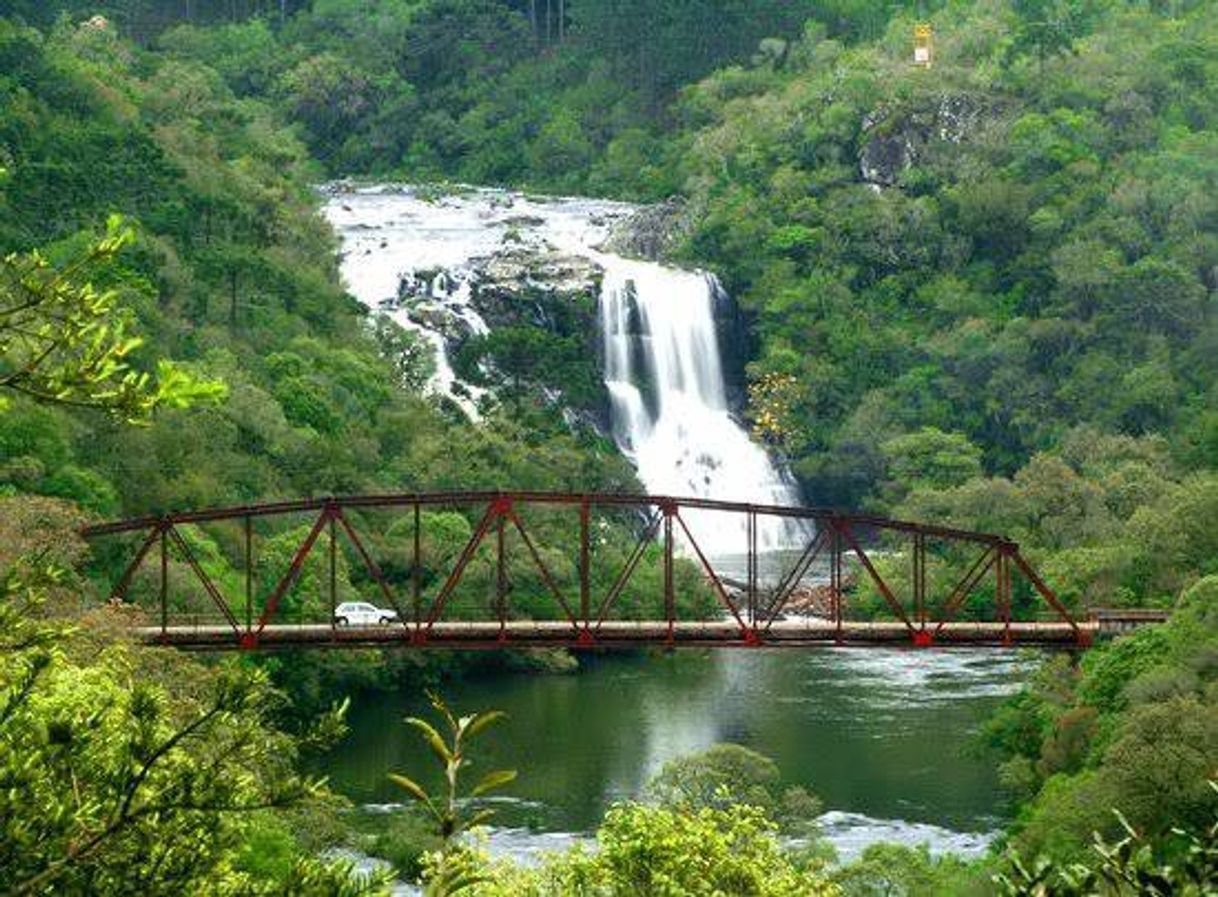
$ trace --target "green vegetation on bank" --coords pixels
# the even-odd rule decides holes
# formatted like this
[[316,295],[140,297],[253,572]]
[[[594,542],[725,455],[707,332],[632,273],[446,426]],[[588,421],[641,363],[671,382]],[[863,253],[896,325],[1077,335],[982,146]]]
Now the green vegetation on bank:
[[[632,472],[608,440],[587,431],[570,432],[557,410],[511,401],[491,410],[483,427],[420,393],[431,359],[412,335],[363,309],[338,286],[334,239],[317,216],[313,182],[322,172],[268,104],[238,96],[203,62],[137,49],[104,23],[62,21],[45,34],[0,19],[0,159],[0,252],[4,252],[4,351],[0,372],[9,391],[0,425],[0,492],[57,496],[100,516],[132,515],[301,495],[499,488],[625,491],[638,488]],[[293,691],[301,712],[323,705],[331,688],[419,681],[414,661],[370,654],[353,657],[289,655],[267,661],[277,681]],[[429,590],[471,533],[471,519],[451,511],[424,515],[422,586]],[[187,531],[192,548],[215,582],[236,582],[240,542],[221,529]],[[360,520],[392,581],[412,579],[411,561],[390,545],[404,541],[390,520]],[[290,559],[295,532],[258,527],[261,591],[268,591]],[[28,315],[32,289],[67,292],[47,309],[51,332],[79,308],[91,311],[56,343],[42,341]],[[309,570],[287,603],[297,614],[324,613],[320,577]],[[511,573],[522,582],[521,606],[538,613],[553,603],[521,558]],[[635,521],[606,521],[604,568],[632,546]],[[94,393],[119,414],[108,417],[73,408],[77,382],[106,386]],[[360,563],[344,564],[340,587],[346,596],[375,589]],[[59,380],[32,381],[27,361],[42,355],[52,349]],[[98,547],[102,574],[113,578],[122,557],[117,544]],[[491,578],[489,560],[479,557],[470,573],[470,588],[484,594]],[[154,404],[165,406],[150,426],[130,427],[122,420]],[[205,594],[178,592],[178,612],[205,610]],[[655,572],[629,591],[628,604],[655,593]],[[683,594],[696,603],[709,598],[682,568]],[[125,216],[124,231],[97,232],[115,213]],[[574,576],[561,559],[546,558],[558,576]],[[562,522],[539,519],[540,540]],[[138,579],[133,598],[151,591]],[[114,335],[95,326],[104,315]],[[181,408],[187,396],[204,400]]]
[[[729,749],[664,774],[652,787],[662,804],[618,807],[600,830],[601,850],[486,874],[471,893],[630,894],[664,885],[670,892],[988,894],[999,879],[1012,894],[1200,893],[1214,877],[1214,774],[1218,767],[1218,385],[1218,16],[1213,1],[1011,0],[918,4],[444,0],[185,3],[162,0],[17,1],[0,18],[0,479],[5,620],[13,616],[0,691],[5,879],[34,892],[327,892],[347,884],[306,857],[334,840],[324,796],[293,769],[308,727],[343,690],[432,679],[464,663],[366,655],[286,655],[262,662],[289,701],[244,664],[198,665],[57,630],[83,611],[104,636],[112,619],[84,575],[45,584],[25,552],[32,532],[62,532],[82,519],[307,494],[505,486],[615,491],[636,488],[630,469],[603,437],[568,429],[557,412],[509,392],[481,427],[420,393],[432,360],[413,336],[359,307],[338,285],[333,237],[316,215],[315,181],[337,174],[454,179],[645,199],[676,197],[673,256],[717,270],[753,323],[749,418],[818,501],[1000,532],[1015,538],[1075,611],[1093,603],[1174,607],[1173,622],[1092,651],[1077,668],[1054,663],[984,729],[1022,806],[1001,854],[974,864],[883,846],[836,873],[782,849],[776,837],[810,813],[811,797],[774,788],[773,769]],[[461,512],[425,515],[428,587],[471,529]],[[219,527],[185,532],[210,577],[232,583],[241,547]],[[414,575],[391,522],[358,520],[397,585]],[[516,363],[537,346],[577,354],[512,328],[473,348]],[[324,613],[322,569],[307,568],[287,610],[303,617]],[[936,66],[916,69],[909,61],[914,10],[935,25]],[[263,589],[300,533],[267,530]],[[527,610],[553,610],[524,566],[512,569]],[[358,565],[343,559],[342,595],[375,594]],[[612,521],[605,558],[624,555],[636,522]],[[473,565],[473,592],[490,588],[490,566]],[[633,599],[639,613],[659,590],[642,580]],[[703,601],[690,569],[681,568],[683,596]],[[101,551],[92,572],[112,573],[118,557]],[[79,547],[59,547],[64,570],[80,562]],[[1018,612],[1033,613],[1032,595],[1017,592]],[[863,588],[858,612],[879,607]]]

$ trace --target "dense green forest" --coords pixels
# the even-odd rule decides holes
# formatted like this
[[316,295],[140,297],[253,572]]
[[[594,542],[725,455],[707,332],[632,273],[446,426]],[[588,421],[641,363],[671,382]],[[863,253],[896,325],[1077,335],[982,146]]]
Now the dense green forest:
[[[338,176],[467,182],[673,203],[671,258],[718,271],[751,323],[747,413],[757,435],[791,466],[810,500],[1005,533],[1018,540],[1075,611],[1094,604],[1175,607],[1171,623],[1090,652],[1078,666],[1055,661],[984,729],[1021,809],[1001,851],[975,864],[882,846],[838,871],[780,850],[770,821],[737,805],[628,807],[606,819],[599,859],[574,854],[529,872],[458,852],[477,894],[636,894],[645,874],[672,875],[649,850],[656,838],[706,862],[712,879],[741,894],[1141,893],[1202,893],[1214,874],[1218,663],[1218,9],[1212,1],[994,0],[885,4],[844,0],[612,0],[9,0],[0,6],[0,564],[4,577],[0,871],[19,893],[340,893],[344,872],[309,858],[342,838],[335,798],[296,772],[298,753],[332,741],[341,723],[327,710],[345,691],[434,680],[473,661],[371,654],[186,665],[87,634],[113,625],[89,576],[117,561],[88,554],[71,533],[81,520],[300,495],[452,488],[638,489],[629,466],[604,436],[567,427],[557,410],[508,394],[480,425],[422,391],[433,361],[419,340],[347,297],[338,281],[335,239],[317,215],[316,183]],[[471,522],[454,512],[425,519],[428,553],[439,561],[462,546]],[[221,531],[187,534],[217,581],[237,575]],[[912,25],[924,19],[935,28],[935,65],[911,64]],[[18,327],[28,298],[49,296],[71,314]],[[767,881],[745,880],[729,846],[777,870]],[[626,556],[633,524],[621,520],[602,550]],[[272,556],[284,561],[298,532],[266,530]],[[345,594],[371,591],[353,563],[341,569]],[[705,602],[705,589],[682,567],[685,601]],[[79,633],[60,630],[83,611],[93,615]],[[879,603],[860,588],[859,613]],[[395,532],[372,537],[388,553]]]

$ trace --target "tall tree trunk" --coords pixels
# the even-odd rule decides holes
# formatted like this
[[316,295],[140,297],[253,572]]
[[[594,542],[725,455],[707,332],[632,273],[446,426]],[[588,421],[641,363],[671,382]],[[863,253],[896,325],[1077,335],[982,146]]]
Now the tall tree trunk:
[[552,34],[552,0],[546,0],[546,19],[545,36],[547,45],[551,42]]
[[529,18],[533,34],[535,40],[540,40],[540,34],[538,29],[537,12],[537,0],[530,0],[529,7]]

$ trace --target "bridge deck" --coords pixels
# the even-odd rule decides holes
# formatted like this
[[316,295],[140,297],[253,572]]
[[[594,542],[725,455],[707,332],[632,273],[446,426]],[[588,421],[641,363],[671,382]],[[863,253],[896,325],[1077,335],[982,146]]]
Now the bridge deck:
[[[578,647],[713,646],[728,647],[755,644],[774,647],[827,644],[908,646],[914,642],[913,633],[900,622],[842,622],[840,629],[828,620],[803,619],[775,621],[769,628],[758,629],[756,642],[744,638],[739,625],[732,621],[676,622],[671,629],[666,621],[607,621],[594,631],[591,643],[567,621],[469,622],[437,622],[421,633],[412,626],[398,625],[334,628],[326,624],[268,625],[257,636],[258,647],[428,647],[435,648]],[[1013,622],[1009,624],[986,622],[957,622],[927,625],[934,645],[990,645],[1071,646],[1100,632],[1097,622],[1081,622],[1077,630],[1066,622]],[[201,650],[219,650],[242,647],[243,632],[226,625],[138,627],[135,634],[143,643]]]

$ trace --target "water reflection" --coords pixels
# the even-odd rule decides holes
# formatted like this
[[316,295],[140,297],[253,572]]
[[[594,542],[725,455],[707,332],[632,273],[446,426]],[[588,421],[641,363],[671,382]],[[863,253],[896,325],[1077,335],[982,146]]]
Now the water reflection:
[[[456,684],[445,689],[446,697],[459,709],[503,708],[510,717],[478,758],[482,767],[517,766],[522,773],[496,820],[505,828],[555,833],[592,831],[610,803],[637,795],[646,781],[668,760],[726,740],[741,743],[775,758],[789,784],[801,784],[820,796],[834,814],[825,819],[836,843],[850,851],[883,835],[971,849],[984,844],[984,838],[958,838],[957,833],[991,833],[1005,812],[992,763],[968,751],[973,731],[1003,696],[1020,687],[1027,661],[1015,652],[990,650],[927,651],[828,649],[692,652],[595,659],[575,676],[514,676]],[[363,804],[401,799],[384,777],[388,769],[419,771],[428,767],[422,744],[401,722],[402,716],[426,710],[420,696],[403,695],[360,702],[352,709],[350,738],[325,762],[334,787]]]

